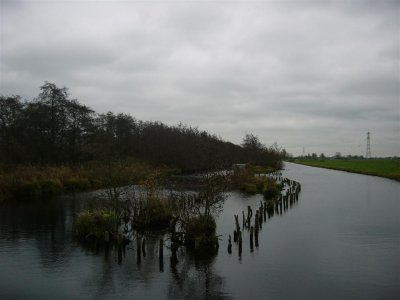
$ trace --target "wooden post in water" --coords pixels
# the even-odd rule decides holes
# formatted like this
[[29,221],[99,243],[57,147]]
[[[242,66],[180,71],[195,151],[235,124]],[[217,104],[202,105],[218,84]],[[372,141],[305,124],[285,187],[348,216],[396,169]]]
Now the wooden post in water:
[[[258,239],[259,229],[261,229],[262,219],[261,211],[257,211],[256,214],[255,225],[254,230],[255,244],[257,248],[258,246]],[[261,223],[260,220],[260,214],[261,216]]]
[[240,227],[239,222],[238,215],[234,215],[235,219],[236,229],[236,231],[240,231]]
[[163,253],[163,239],[160,239],[159,242],[159,266],[160,272],[163,272],[164,270]]
[[242,253],[242,235],[240,231],[238,239],[239,241],[239,253],[238,251],[239,255],[240,260],[241,259]]
[[250,228],[250,249],[252,253],[254,249],[253,243],[253,239],[254,229],[252,225]]
[[263,214],[264,218],[264,222],[266,222],[267,218],[266,219],[267,206],[265,201],[264,204]]
[[231,239],[231,235],[229,235],[228,246],[228,253],[231,254],[232,252],[232,246]]
[[247,219],[246,223],[247,221],[246,227],[249,229],[250,228],[251,220],[253,214],[252,210],[250,206],[248,206],[248,212]]

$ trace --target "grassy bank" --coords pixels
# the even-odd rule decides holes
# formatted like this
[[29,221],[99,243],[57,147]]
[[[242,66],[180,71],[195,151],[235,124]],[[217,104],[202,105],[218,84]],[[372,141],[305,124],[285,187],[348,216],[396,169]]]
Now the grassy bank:
[[99,162],[92,162],[79,165],[52,165],[43,166],[22,165],[4,166],[0,167],[0,202],[17,199],[26,200],[55,195],[67,192],[77,192],[138,183],[156,170],[156,168],[145,163],[134,161],[115,161],[110,163]]
[[325,168],[344,171],[368,175],[378,176],[392,179],[400,181],[400,159],[372,159],[354,160],[336,159],[334,160],[320,160],[316,161],[310,160],[294,160],[295,163],[301,164],[309,166]]

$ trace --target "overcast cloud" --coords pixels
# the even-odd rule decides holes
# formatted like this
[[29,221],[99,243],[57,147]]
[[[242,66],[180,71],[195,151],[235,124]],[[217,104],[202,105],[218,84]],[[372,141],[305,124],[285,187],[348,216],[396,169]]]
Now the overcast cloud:
[[382,156],[400,155],[400,1],[395,1],[123,1],[58,0],[51,1],[15,1],[1,0],[0,95],[18,94],[28,100],[36,97],[44,80],[69,88],[72,97],[100,112],[128,113],[140,120],[158,120],[171,125],[181,122],[207,130],[235,143],[240,143],[245,133],[251,132],[259,136],[262,142],[268,145],[277,142],[295,155],[301,154],[303,150],[331,155],[338,151],[344,154],[365,154],[367,130],[371,132],[371,150],[373,155]]

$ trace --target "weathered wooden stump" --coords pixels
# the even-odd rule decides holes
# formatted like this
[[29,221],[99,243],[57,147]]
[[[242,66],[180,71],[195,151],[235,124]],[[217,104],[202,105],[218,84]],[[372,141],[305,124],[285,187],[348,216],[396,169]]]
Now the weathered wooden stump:
[[250,249],[252,253],[254,249],[253,243],[253,239],[254,229],[252,225],[250,228]]
[[242,254],[242,236],[240,232],[239,234],[239,238],[238,236],[239,244],[239,249],[238,254],[239,252],[239,258],[241,258]]

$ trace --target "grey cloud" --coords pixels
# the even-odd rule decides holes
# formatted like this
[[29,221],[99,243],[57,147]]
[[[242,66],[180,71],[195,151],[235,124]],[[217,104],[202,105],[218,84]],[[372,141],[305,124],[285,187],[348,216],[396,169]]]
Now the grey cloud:
[[388,100],[392,102],[396,100],[399,95],[400,90],[399,89],[400,83],[399,79],[395,75],[389,76],[383,73],[383,76],[378,76],[374,75],[365,77],[356,78],[342,85],[341,93],[348,94],[359,97],[371,98],[374,100]]
[[46,80],[69,87],[73,97],[101,112],[111,111],[129,113],[135,117],[146,120],[158,120],[171,124],[182,122],[208,130],[239,144],[245,132],[255,132],[267,145],[277,141],[290,152],[300,154],[303,146],[311,152],[364,154],[358,138],[363,141],[365,132],[371,131],[373,140],[383,146],[375,149],[377,155],[400,155],[399,129],[399,24],[396,18],[399,6],[397,1],[356,1],[223,2],[187,2],[65,1],[53,3],[28,1],[11,6],[10,1],[3,2],[3,23],[1,57],[1,93],[16,94],[31,98],[37,95],[39,86]]
[[41,45],[29,45],[18,47],[17,49],[3,52],[4,65],[7,70],[22,71],[32,74],[32,76],[47,77],[51,76],[55,73],[73,73],[82,70],[100,67],[112,62],[115,58],[112,54],[88,44],[84,45],[80,44],[79,47],[70,43],[63,45],[58,44],[50,45],[45,43]]

